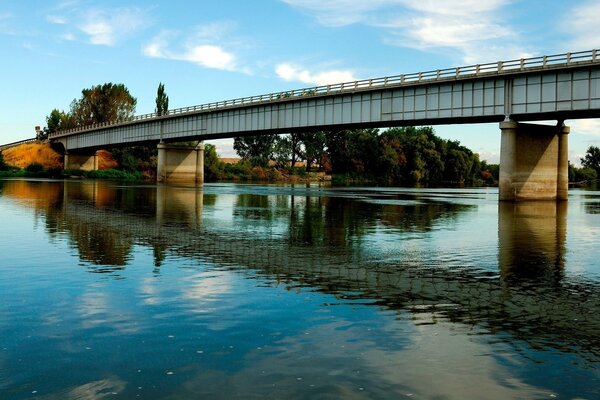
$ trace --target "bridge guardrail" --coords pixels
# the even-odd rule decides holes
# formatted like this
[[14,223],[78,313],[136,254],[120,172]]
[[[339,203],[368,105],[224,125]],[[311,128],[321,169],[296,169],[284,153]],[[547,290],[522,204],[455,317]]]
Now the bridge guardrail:
[[27,139],[10,143],[2,145],[0,145],[0,151],[4,150],[8,148],[17,146],[22,144],[31,143],[37,141],[37,138],[30,138],[32,139]]
[[[240,105],[252,105],[308,96],[325,95],[371,88],[384,88],[390,86],[398,86],[423,82],[434,82],[438,80],[443,80],[474,77],[497,74],[525,71],[534,69],[573,65],[583,63],[590,64],[600,62],[600,49],[518,59],[428,71],[340,83],[266,94],[221,101],[169,110],[165,115],[174,115],[213,110],[222,109]],[[160,117],[155,112],[136,116],[126,120],[115,122],[97,124],[51,133],[50,138],[58,137],[87,130],[150,119]]]

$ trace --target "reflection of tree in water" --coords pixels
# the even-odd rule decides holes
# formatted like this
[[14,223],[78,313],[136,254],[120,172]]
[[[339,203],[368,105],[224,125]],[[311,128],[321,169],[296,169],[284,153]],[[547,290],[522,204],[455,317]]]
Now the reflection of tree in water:
[[586,202],[585,205],[585,210],[587,214],[600,214],[600,202]]
[[78,249],[81,259],[96,265],[110,266],[114,268],[108,268],[94,269],[95,272],[111,272],[117,267],[122,267],[128,264],[133,246],[133,239],[125,236],[119,232],[110,230],[91,222],[74,221],[66,215],[65,222],[72,242]]
[[236,201],[234,206],[233,215],[236,217],[240,217],[244,220],[256,220],[256,219],[268,221],[272,220],[274,216],[272,201],[270,196],[249,194],[240,194],[236,196]]

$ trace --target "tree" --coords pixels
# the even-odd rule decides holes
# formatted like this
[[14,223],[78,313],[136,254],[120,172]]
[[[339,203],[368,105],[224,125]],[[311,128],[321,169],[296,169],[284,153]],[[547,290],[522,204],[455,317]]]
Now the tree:
[[122,84],[106,83],[102,85],[92,86],[91,88],[82,90],[82,97],[78,100],[73,100],[70,113],[75,122],[75,126],[83,126],[102,123],[126,121],[134,116],[137,100],[131,95],[126,87]]
[[322,166],[322,159],[324,155],[325,151],[326,137],[324,132],[310,132],[300,134],[300,140],[304,148],[304,156],[306,163],[306,171],[309,171],[313,163],[317,163],[320,170]]
[[583,167],[594,169],[599,176],[600,174],[600,148],[595,146],[590,146],[587,150],[584,158],[581,158],[581,163]]
[[272,157],[275,139],[275,135],[261,135],[257,136],[247,136],[234,138],[234,148],[239,156],[248,161],[254,166],[266,167],[269,161]]
[[[292,138],[288,135],[277,135],[274,142],[273,147],[273,157],[277,164],[277,168],[284,168],[288,167],[290,161],[290,157],[293,153],[292,148]],[[293,161],[293,155],[292,158]]]
[[8,165],[5,163],[3,155],[1,151],[0,152],[0,171],[3,171],[8,170]]
[[222,177],[224,167],[223,163],[219,158],[216,150],[216,146],[212,144],[206,144],[204,151],[204,175],[205,181],[215,181]]
[[165,92],[164,88],[164,84],[161,82],[158,87],[156,101],[156,107],[155,111],[157,116],[166,115],[168,114],[169,99]]

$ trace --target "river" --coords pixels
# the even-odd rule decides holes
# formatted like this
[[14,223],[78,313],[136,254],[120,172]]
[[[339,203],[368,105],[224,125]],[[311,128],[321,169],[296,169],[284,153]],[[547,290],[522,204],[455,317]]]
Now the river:
[[254,398],[293,399],[600,399],[600,191],[570,190],[568,202],[499,203],[497,189],[334,188],[316,185],[280,185],[206,184],[203,188],[121,184],[92,181],[0,180],[0,399],[250,399]]

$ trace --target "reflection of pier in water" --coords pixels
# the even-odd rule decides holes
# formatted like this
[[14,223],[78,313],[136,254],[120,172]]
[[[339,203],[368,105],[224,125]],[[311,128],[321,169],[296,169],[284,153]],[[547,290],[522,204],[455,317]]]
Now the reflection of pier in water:
[[[427,267],[414,260],[399,261],[395,263],[374,261],[360,244],[347,242],[342,248],[338,239],[306,245],[306,235],[293,233],[298,229],[294,208],[290,210],[289,235],[265,235],[245,231],[241,234],[202,223],[203,205],[213,205],[215,195],[204,194],[201,190],[164,187],[131,190],[91,185],[67,185],[60,200],[56,199],[45,210],[48,229],[51,233],[67,233],[78,249],[82,258],[96,264],[91,271],[109,272],[124,268],[134,244],[153,247],[157,268],[167,253],[208,261],[224,268],[250,268],[266,278],[294,286],[306,286],[323,292],[360,300],[383,307],[407,312],[418,322],[432,323],[439,319],[470,324],[479,324],[493,331],[505,331],[535,346],[558,348],[565,351],[579,351],[600,357],[600,345],[596,339],[600,328],[600,315],[592,311],[600,308],[599,283],[565,282],[563,276],[566,233],[566,204],[540,203],[500,204],[499,209],[499,276],[460,268]],[[304,206],[306,215],[314,201],[326,202],[334,199],[320,198],[301,199],[296,196],[296,207]],[[242,218],[256,218],[259,208]],[[240,194],[237,199],[243,203],[245,195]],[[315,209],[328,208],[319,203]],[[329,207],[339,209],[339,204]]]

